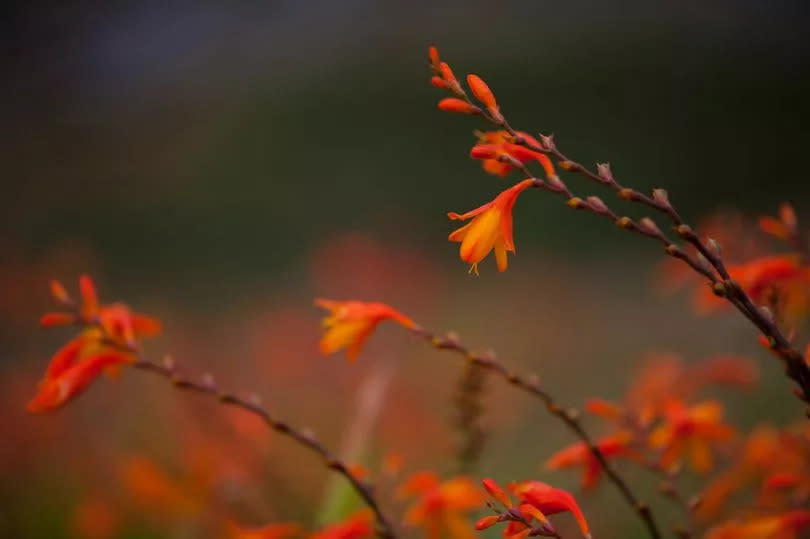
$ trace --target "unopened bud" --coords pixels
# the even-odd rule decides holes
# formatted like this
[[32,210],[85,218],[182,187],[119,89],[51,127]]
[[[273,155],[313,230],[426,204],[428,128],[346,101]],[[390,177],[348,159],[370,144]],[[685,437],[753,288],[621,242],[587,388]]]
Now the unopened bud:
[[589,196],[586,200],[592,209],[600,213],[604,213],[608,211],[606,204],[600,198],[596,196]]
[[711,238],[707,238],[707,244],[710,250],[718,256],[722,254],[722,249],[720,244],[715,239]]
[[644,232],[654,236],[663,236],[657,224],[649,217],[645,217],[639,220],[639,226]]
[[585,204],[581,198],[577,197],[572,197],[565,203],[570,207],[575,209],[579,209],[585,206]]
[[543,147],[548,150],[552,150],[556,148],[556,145],[554,141],[554,135],[544,135],[540,134],[540,140]]
[[654,200],[664,205],[669,205],[668,193],[665,189],[657,188],[652,191],[652,196]]
[[600,178],[604,180],[609,183],[615,183],[611,168],[609,163],[597,163],[597,172]]
[[635,193],[633,189],[629,188],[622,188],[622,189],[618,191],[618,196],[623,199],[626,200],[632,200],[634,197]]
[[615,222],[616,225],[621,228],[625,229],[629,229],[633,227],[633,223],[631,219],[629,217],[623,216],[625,217],[618,218]]
[[558,162],[558,166],[562,169],[568,171],[572,171],[577,170],[577,165],[571,161],[565,160],[563,160]]

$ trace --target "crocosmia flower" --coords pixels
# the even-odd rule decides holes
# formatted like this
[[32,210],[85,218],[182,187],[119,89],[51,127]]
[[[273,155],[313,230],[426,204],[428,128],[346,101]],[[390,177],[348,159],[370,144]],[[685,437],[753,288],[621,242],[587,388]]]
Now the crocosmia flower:
[[[525,163],[536,161],[542,166],[546,175],[550,177],[556,174],[552,163],[546,155],[532,150],[523,145],[514,143],[513,138],[507,131],[502,131],[476,132],[479,139],[478,143],[471,149],[470,154],[472,158],[482,160],[483,168],[487,172],[504,178],[511,171],[515,169],[514,165],[507,160],[502,159],[502,155],[507,155],[516,160]],[[541,147],[539,141],[527,133],[517,131],[517,135],[524,139],[529,145]]]
[[159,320],[133,312],[124,304],[100,305],[94,284],[89,276],[83,276],[78,280],[82,303],[74,305],[63,286],[55,280],[51,284],[51,292],[55,300],[72,309],[72,311],[46,313],[41,319],[42,326],[76,325],[81,328],[80,334],[57,351],[52,358],[43,378],[39,383],[37,393],[27,406],[30,412],[43,412],[57,409],[87,388],[92,381],[102,373],[114,374],[123,366],[135,361],[137,339],[157,335],[161,328]]
[[665,423],[654,429],[649,438],[650,446],[661,451],[661,465],[667,468],[677,463],[683,454],[688,454],[693,469],[702,473],[710,471],[712,467],[711,445],[728,440],[734,435],[733,429],[722,422],[723,408],[720,403],[713,401],[704,402],[688,408],[680,401],[672,401],[667,404],[665,412]]
[[472,219],[471,222],[451,233],[448,239],[455,242],[461,242],[460,251],[460,258],[471,265],[470,271],[478,274],[478,263],[482,260],[494,249],[498,269],[502,272],[507,269],[507,251],[514,253],[515,249],[513,238],[513,225],[512,210],[519,194],[535,182],[530,179],[526,179],[501,193],[492,201],[464,214],[448,213],[448,217],[453,220],[465,220]]
[[347,356],[350,361],[355,360],[366,340],[378,324],[385,320],[392,320],[409,329],[414,327],[413,321],[386,304],[376,302],[348,301],[339,301],[324,299],[316,299],[316,305],[330,311],[329,315],[322,320],[326,331],[320,342],[320,351],[324,354],[331,354],[343,348],[347,348]]
[[[514,494],[519,497],[522,503],[532,505],[544,515],[551,515],[564,512],[570,512],[576,521],[584,537],[589,539],[591,535],[587,521],[574,497],[568,492],[538,481],[525,481],[510,486]],[[520,523],[510,523],[515,531],[520,531]]]
[[404,519],[407,524],[424,529],[427,539],[472,539],[473,526],[467,521],[466,515],[482,506],[485,501],[485,496],[468,477],[456,477],[440,482],[437,476],[431,472],[423,472],[412,475],[398,491],[402,497],[414,497],[415,501],[406,512]]
[[[545,466],[549,469],[558,469],[578,467],[583,467],[582,485],[583,489],[589,489],[596,486],[602,474],[602,466],[584,442],[578,442],[559,451],[549,458]],[[634,437],[630,431],[621,431],[612,435],[603,438],[596,442],[597,447],[606,459],[637,456],[634,446]]]

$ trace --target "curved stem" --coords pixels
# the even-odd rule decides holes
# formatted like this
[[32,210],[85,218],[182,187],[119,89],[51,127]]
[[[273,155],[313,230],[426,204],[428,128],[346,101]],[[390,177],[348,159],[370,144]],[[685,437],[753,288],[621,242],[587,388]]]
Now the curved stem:
[[530,377],[523,377],[511,371],[494,357],[494,354],[484,355],[474,353],[454,336],[439,337],[421,327],[417,326],[410,330],[416,336],[426,341],[436,349],[453,351],[471,363],[498,374],[510,384],[541,400],[549,413],[561,420],[588,448],[603,470],[607,478],[619,491],[622,496],[638,515],[643,522],[652,538],[659,539],[661,535],[650,508],[645,502],[639,500],[630,487],[611,465],[581,424],[578,413],[565,409],[556,402],[551,395],[540,386],[539,382]]

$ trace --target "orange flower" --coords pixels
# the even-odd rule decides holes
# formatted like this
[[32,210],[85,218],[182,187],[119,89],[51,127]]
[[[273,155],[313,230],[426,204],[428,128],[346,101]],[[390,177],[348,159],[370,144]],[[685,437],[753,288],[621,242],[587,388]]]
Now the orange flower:
[[[550,160],[545,154],[531,150],[523,145],[515,144],[511,135],[505,129],[500,131],[476,132],[479,142],[472,148],[470,153],[471,157],[482,160],[484,170],[488,173],[504,177],[515,168],[513,164],[500,157],[506,155],[523,163],[534,161],[539,162],[543,168],[547,177],[551,177],[556,175],[553,165]],[[526,133],[517,132],[527,143],[537,147],[542,147],[538,140]]]
[[227,537],[231,539],[287,539],[300,535],[301,529],[299,525],[292,523],[275,523],[257,528],[250,528],[244,527],[232,522],[226,524]]
[[342,522],[331,525],[319,531],[309,535],[307,539],[362,539],[374,537],[374,529],[372,523],[372,516],[369,510],[363,510],[349,517]]
[[802,536],[802,531],[810,528],[810,510],[796,510],[773,516],[757,516],[741,521],[732,521],[714,528],[707,533],[707,539],[793,539]]
[[[591,538],[588,523],[574,497],[568,492],[538,481],[526,481],[509,486],[514,494],[519,497],[521,501],[534,507],[544,515],[551,515],[563,512],[569,512],[573,515],[579,526],[584,537]],[[508,533],[513,533],[520,530],[524,526],[518,523],[510,523],[510,527],[506,528]]]
[[330,311],[330,315],[324,318],[323,322],[326,332],[320,342],[320,351],[324,354],[331,354],[343,348],[347,348],[347,356],[350,361],[354,361],[366,340],[371,333],[380,322],[390,319],[409,329],[414,327],[413,321],[384,303],[357,301],[353,300],[345,301],[339,301],[324,299],[315,299],[316,305]]
[[519,194],[527,188],[533,185],[533,180],[526,179],[501,193],[492,201],[464,214],[448,213],[448,217],[453,220],[465,220],[474,218],[471,222],[451,233],[448,239],[455,242],[461,242],[460,251],[460,258],[471,265],[470,271],[478,274],[478,263],[482,260],[494,249],[498,269],[502,272],[507,269],[507,251],[516,252],[513,240],[513,225],[512,210]]
[[[548,469],[559,469],[583,466],[582,489],[588,489],[595,487],[601,477],[602,469],[601,465],[584,442],[578,442],[559,451],[550,457],[544,466]],[[606,459],[633,456],[637,453],[633,450],[634,438],[630,431],[622,431],[601,439],[595,444]]]
[[[39,383],[37,395],[26,405],[30,412],[42,412],[55,410],[80,393],[102,372],[113,374],[124,365],[131,363],[135,360],[136,338],[157,335],[160,331],[160,322],[152,318],[131,312],[129,308],[122,304],[99,306],[96,290],[89,276],[82,276],[79,281],[82,302],[76,313],[64,312],[49,313],[43,316],[41,322],[44,327],[68,324],[79,324],[83,326],[81,333],[54,354],[43,378]],[[52,294],[57,301],[67,304],[71,301],[60,283],[54,280],[51,284]]]
[[406,512],[404,520],[407,524],[423,528],[428,539],[467,539],[473,537],[472,528],[466,517],[467,513],[482,507],[486,498],[468,477],[457,477],[441,482],[433,472],[422,472],[412,475],[398,491],[402,497],[416,497],[415,501]]
[[[789,295],[784,299],[800,301],[803,307],[807,299],[806,287],[810,279],[807,268],[801,265],[798,257],[794,255],[778,255],[758,258],[753,259],[741,264],[731,265],[727,268],[730,275],[756,302],[764,303],[767,299],[764,294],[773,288]],[[721,298],[716,297],[708,287],[702,287],[695,298],[696,310],[702,314],[707,314],[730,305]]]
[[720,403],[713,401],[703,402],[688,409],[681,401],[670,401],[666,407],[664,424],[656,428],[650,435],[649,442],[651,447],[661,450],[661,465],[668,468],[675,464],[684,453],[688,451],[692,468],[701,473],[706,473],[712,469],[711,444],[728,440],[733,436],[733,429],[722,423],[723,409]]
[[[73,363],[74,359],[71,359],[64,364],[48,369],[52,374],[47,376],[39,383],[38,392],[27,405],[27,411],[32,412],[43,412],[55,410],[80,393],[105,369],[121,365],[130,361],[128,356],[119,352],[109,351],[83,360],[77,363]],[[55,359],[61,362],[65,357],[76,359],[76,355],[63,354]]]

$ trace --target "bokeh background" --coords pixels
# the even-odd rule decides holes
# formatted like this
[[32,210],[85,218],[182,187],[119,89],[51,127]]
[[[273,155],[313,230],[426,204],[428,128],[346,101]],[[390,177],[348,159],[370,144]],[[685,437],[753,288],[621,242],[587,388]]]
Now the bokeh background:
[[[312,306],[313,296],[385,300],[436,331],[456,330],[475,349],[495,348],[503,360],[539,377],[564,403],[579,404],[588,396],[621,397],[633,372],[650,353],[674,352],[691,362],[723,351],[746,355],[762,363],[762,381],[756,393],[722,395],[736,424],[750,427],[767,416],[783,423],[798,416],[799,405],[786,397],[786,382],[740,316],[697,318],[686,294],[661,294],[659,247],[586,215],[571,213],[559,199],[537,192],[523,194],[514,214],[518,254],[502,276],[487,259],[478,278],[468,275],[447,235],[446,211],[465,211],[490,199],[504,184],[466,156],[478,121],[437,112],[438,92],[427,84],[426,46],[435,43],[459,75],[474,70],[490,82],[512,124],[529,131],[553,132],[564,151],[582,162],[609,161],[621,180],[640,189],[665,186],[684,215],[693,222],[730,207],[752,218],[789,199],[804,216],[810,192],[805,176],[810,116],[810,40],[807,2],[490,2],[269,1],[263,2],[25,2],[3,8],[2,27],[0,254],[0,537],[77,537],[83,521],[109,518],[121,537],[206,537],[206,519],[225,514],[249,524],[291,519],[313,524],[341,516],[352,504],[316,459],[256,425],[135,371],[99,383],[72,405],[48,417],[27,416],[23,410],[50,355],[68,335],[37,331],[37,315],[48,307],[46,280],[57,277],[72,285],[82,271],[94,275],[105,299],[121,299],[164,320],[166,332],[148,348],[157,358],[168,351],[190,373],[214,372],[223,386],[258,392],[277,415],[318,432],[321,440],[374,470],[392,450],[402,455],[406,472],[430,467],[450,475],[460,468],[454,398],[464,370],[455,358],[433,351],[390,327],[377,334],[356,364],[317,355],[320,313]],[[528,399],[489,379],[481,396],[487,443],[469,471],[505,481],[539,476],[576,489],[577,475],[541,472],[543,459],[572,438]],[[641,536],[640,526],[609,487],[581,498],[599,538]],[[160,471],[196,492],[180,516],[163,514],[148,500],[181,495],[138,490],[138,479]],[[612,196],[572,177],[576,193]],[[655,489],[643,474],[632,475],[647,493]],[[614,202],[634,218],[644,214]]]

